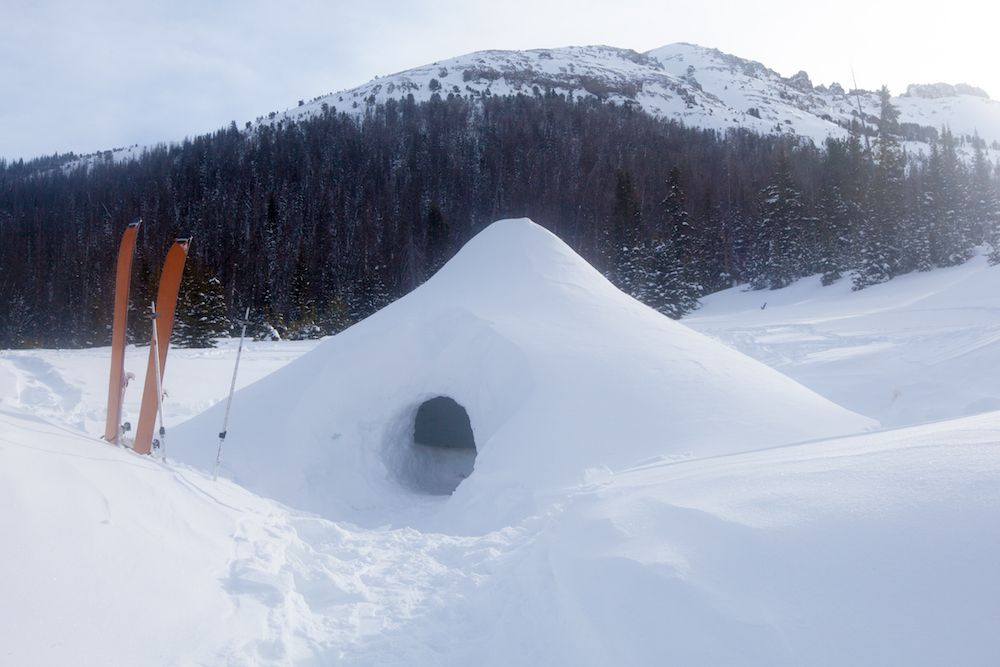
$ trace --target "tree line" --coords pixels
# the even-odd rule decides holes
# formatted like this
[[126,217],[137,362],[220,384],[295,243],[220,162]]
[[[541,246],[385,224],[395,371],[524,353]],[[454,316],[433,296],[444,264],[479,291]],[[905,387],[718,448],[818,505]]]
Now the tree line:
[[883,88],[881,114],[875,128],[855,121],[847,138],[828,140],[822,147],[792,134],[762,135],[736,128],[720,134],[654,118],[633,107],[552,93],[474,99],[453,95],[416,104],[412,98],[369,105],[362,116],[328,108],[309,118],[238,129],[235,124],[215,133],[149,149],[136,159],[74,162],[67,156],[0,164],[0,347],[79,347],[109,344],[115,262],[121,231],[135,217],[143,218],[134,267],[130,340],[146,341],[149,322],[140,316],[155,295],[160,265],[173,237],[193,236],[178,312],[176,341],[201,346],[228,332],[249,306],[254,336],[311,337],[335,333],[417,287],[478,231],[497,219],[527,216],[551,230],[627,292],[674,318],[691,311],[705,294],[742,282],[758,289],[783,287],[799,277],[821,273],[825,284],[849,277],[859,289],[906,272],[963,263],[978,244],[989,243],[998,258],[998,166],[990,163],[984,143],[973,137],[970,162],[959,158],[960,139],[942,127],[927,155],[905,155],[897,112]]

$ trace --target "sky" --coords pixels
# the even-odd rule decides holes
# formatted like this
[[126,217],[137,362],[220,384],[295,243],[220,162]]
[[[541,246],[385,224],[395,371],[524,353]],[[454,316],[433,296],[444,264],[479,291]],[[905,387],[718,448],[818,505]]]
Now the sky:
[[88,0],[4,0],[0,13],[0,158],[9,161],[67,152],[82,153],[181,140],[296,106],[298,102],[357,86],[374,78],[479,50],[550,48],[599,44],[644,51],[677,42],[690,42],[760,62],[786,77],[805,69],[815,84],[836,82],[873,90],[885,83],[895,95],[912,83],[969,83],[1000,99],[1000,72],[995,28],[1000,19],[998,4],[958,0],[943,5],[929,2],[879,2],[802,3],[790,0],[720,0],[696,3],[671,0],[508,0],[483,4],[461,0],[376,0],[345,2],[338,0]]

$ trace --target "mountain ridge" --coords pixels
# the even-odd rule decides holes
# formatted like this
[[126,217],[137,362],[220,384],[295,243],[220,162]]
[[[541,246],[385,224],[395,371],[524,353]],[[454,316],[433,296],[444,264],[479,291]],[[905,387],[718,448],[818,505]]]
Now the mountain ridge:
[[[600,45],[516,50],[482,50],[381,76],[353,88],[322,95],[283,111],[271,111],[246,124],[242,132],[285,121],[297,121],[332,110],[362,116],[369,106],[412,95],[417,103],[430,100],[434,95],[479,98],[500,95],[539,95],[549,93],[598,98],[608,102],[635,107],[663,119],[722,133],[739,127],[763,134],[794,134],[822,145],[828,137],[846,138],[851,121],[858,117],[870,128],[877,123],[879,104],[877,91],[846,89],[838,82],[814,85],[806,70],[785,78],[763,63],[690,43],[678,42],[641,53],[631,49]],[[914,83],[891,100],[900,111],[900,123],[908,127],[906,149],[913,154],[930,153],[929,139],[947,127],[964,142],[979,136],[989,150],[1000,151],[1000,101],[992,100],[984,90],[966,83],[938,83]],[[77,157],[62,167],[68,169],[102,160],[125,160],[139,157],[149,146],[135,145]],[[960,146],[959,151],[968,160],[972,152]]]
[[[597,98],[618,104],[633,105],[657,116],[720,131],[730,127],[743,127],[764,133],[791,132],[822,142],[828,136],[842,136],[860,106],[866,122],[877,114],[877,93],[864,90],[846,90],[838,83],[814,85],[805,70],[785,78],[766,65],[714,49],[681,42],[643,52],[606,46],[578,46],[522,51],[480,51],[379,77],[354,88],[322,96],[287,111],[257,118],[257,123],[297,118],[320,111],[324,104],[340,111],[360,113],[369,105],[413,95],[418,102],[430,99],[434,94],[474,96],[558,93]],[[959,136],[978,134],[988,143],[1000,142],[1000,102],[992,101],[984,90],[967,84],[911,84],[905,92],[893,98],[901,113],[900,121],[938,129],[946,124]]]
[[[412,94],[417,102],[450,95],[480,98],[495,95],[539,95],[548,92],[600,99],[641,109],[655,116],[692,126],[724,132],[730,128],[744,128],[764,134],[797,134],[821,145],[827,137],[844,138],[852,120],[859,117],[870,126],[878,116],[878,94],[872,90],[847,90],[838,83],[814,85],[804,70],[786,78],[762,63],[682,41],[642,53],[610,46],[577,46],[521,51],[483,50],[383,76],[356,87],[303,102],[295,108],[258,117],[256,125],[298,119],[330,109],[362,115],[367,107],[393,99],[404,99]],[[994,150],[1000,150],[1000,102],[991,100],[985,90],[966,84],[912,84],[892,101],[900,110],[900,123],[916,125],[920,130],[906,148],[916,153],[929,150],[926,139],[945,126],[962,139],[978,135]]]

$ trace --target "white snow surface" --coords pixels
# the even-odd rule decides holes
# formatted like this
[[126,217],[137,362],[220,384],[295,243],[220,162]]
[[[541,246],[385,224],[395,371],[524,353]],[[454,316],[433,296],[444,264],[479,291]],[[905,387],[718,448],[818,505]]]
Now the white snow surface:
[[[245,351],[224,458],[225,467],[280,489],[343,481],[318,458],[354,443],[353,488],[300,493],[297,497],[335,499],[318,514],[262,497],[229,480],[176,461],[188,449],[214,458],[220,407],[204,413],[205,404],[225,400],[236,350],[234,340],[210,351],[172,350],[165,372],[168,459],[155,460],[101,443],[109,350],[0,352],[0,664],[21,665],[941,665],[997,665],[1000,650],[1000,411],[958,417],[991,391],[1000,357],[990,319],[999,269],[977,258],[965,266],[906,276],[859,293],[807,279],[780,291],[723,291],[683,324],[664,320],[619,294],[552,236],[527,221],[510,221],[488,228],[421,290],[324,343],[253,343]],[[385,464],[385,452],[363,449],[380,441],[404,406],[441,390],[467,404],[480,451],[475,469],[451,497],[427,497],[404,489]],[[871,423],[692,329],[751,353],[830,399],[856,394],[853,410],[892,423],[932,418],[937,422],[827,438],[810,431],[863,429]],[[272,447],[288,457],[264,457],[254,472],[248,456],[261,450],[242,421],[265,431],[291,430]],[[917,377],[922,389],[896,398],[906,415],[880,411],[884,390]],[[738,408],[776,397],[790,403],[755,419]],[[661,392],[659,411],[632,404],[643,390]],[[130,348],[127,364],[142,371],[145,350]],[[378,503],[346,509],[340,500],[364,496]],[[302,472],[298,450],[308,450],[317,470]]]
[[911,425],[1000,409],[1000,374],[989,372],[1000,360],[1000,266],[989,267],[984,252],[963,265],[927,272],[914,272],[854,293],[850,278],[822,288],[819,276],[809,277],[779,291],[750,291],[741,286],[704,297],[701,308],[683,321],[689,326],[771,366],[840,405],[880,421],[884,427]]

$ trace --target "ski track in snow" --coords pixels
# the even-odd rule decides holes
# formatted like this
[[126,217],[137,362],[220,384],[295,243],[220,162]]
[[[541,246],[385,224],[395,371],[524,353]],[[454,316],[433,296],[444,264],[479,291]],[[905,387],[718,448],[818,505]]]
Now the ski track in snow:
[[[207,659],[213,664],[240,665],[287,665],[291,664],[384,665],[439,664],[436,644],[450,655],[483,656],[514,592],[506,575],[532,554],[538,531],[548,521],[536,518],[533,528],[512,527],[482,536],[463,537],[421,532],[411,528],[368,530],[293,511],[268,502],[268,510],[242,513],[236,521],[227,575],[219,581],[242,617],[258,618],[260,630],[253,638],[237,637]],[[190,470],[187,484],[210,497],[214,491],[204,475]]]
[[0,399],[19,407],[29,407],[35,413],[68,425],[80,430],[85,430],[86,419],[93,416],[93,410],[85,406],[82,389],[63,376],[59,369],[42,357],[30,353],[21,355],[8,354],[9,363],[8,371],[14,380],[7,388],[8,396],[0,395]]

